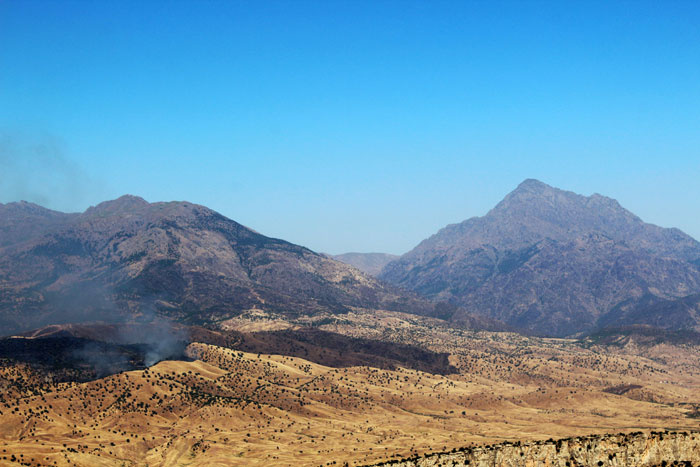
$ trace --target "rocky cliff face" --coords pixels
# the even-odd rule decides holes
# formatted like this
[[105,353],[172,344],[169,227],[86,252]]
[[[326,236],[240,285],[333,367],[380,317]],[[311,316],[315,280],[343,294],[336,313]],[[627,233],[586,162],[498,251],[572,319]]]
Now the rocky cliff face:
[[644,433],[638,432],[633,434],[600,435],[532,443],[509,443],[465,449],[447,453],[438,453],[416,458],[389,461],[375,466],[414,467],[460,466],[481,467],[501,466],[506,467],[535,467],[540,466],[563,467],[648,467],[682,465],[700,465],[700,432],[660,432]]
[[[629,311],[639,303],[649,303],[649,298],[674,299],[700,292],[700,243],[676,229],[667,229],[645,223],[614,200],[597,194],[589,197],[554,188],[535,180],[526,180],[485,216],[448,226],[419,244],[416,248],[385,267],[379,277],[387,281],[415,291],[432,300],[450,302],[471,312],[484,314],[520,328],[541,334],[562,336],[594,329],[605,314],[623,306],[626,316],[634,317]],[[625,319],[615,321],[619,325],[636,324]],[[690,325],[700,327],[700,320]]]

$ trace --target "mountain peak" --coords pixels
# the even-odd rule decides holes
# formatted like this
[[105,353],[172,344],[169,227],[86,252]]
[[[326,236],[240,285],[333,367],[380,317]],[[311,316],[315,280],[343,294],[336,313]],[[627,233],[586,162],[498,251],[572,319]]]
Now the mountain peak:
[[552,189],[552,187],[536,179],[529,178],[522,181],[514,191],[520,191],[524,190],[531,191],[540,191],[548,189]]
[[489,214],[493,215],[497,213],[511,217],[515,216],[518,217],[525,215],[529,217],[533,215],[539,217],[542,210],[548,211],[555,210],[566,210],[570,208],[572,204],[582,204],[587,197],[553,187],[535,179],[526,179],[517,186],[514,190],[507,194],[501,202],[499,202]]
[[116,199],[100,203],[93,207],[88,208],[85,212],[86,215],[92,214],[107,215],[118,214],[141,209],[149,205],[147,201],[140,197],[127,194]]
[[0,202],[0,208],[9,211],[19,212],[36,213],[54,213],[56,212],[32,202],[22,200],[17,202],[11,202],[4,204]]
[[562,197],[580,196],[568,191],[563,190],[549,185],[536,179],[527,179],[522,182],[502,200],[505,201],[512,199],[527,200],[531,200],[534,198],[555,198]]
[[413,290],[435,301],[445,301],[481,312],[514,326],[559,335],[587,330],[593,327],[597,318],[627,300],[631,303],[648,293],[671,298],[700,290],[700,244],[681,232],[647,224],[612,199],[598,194],[587,196],[549,186],[537,180],[527,179],[483,217],[476,217],[443,229],[397,260],[386,265],[379,277],[398,286]]

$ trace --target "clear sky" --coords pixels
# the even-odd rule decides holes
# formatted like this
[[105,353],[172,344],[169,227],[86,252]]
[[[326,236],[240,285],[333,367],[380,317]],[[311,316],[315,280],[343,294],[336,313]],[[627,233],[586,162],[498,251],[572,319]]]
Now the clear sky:
[[50,1],[0,0],[0,202],[28,199],[56,209],[75,211],[128,192],[152,200],[186,200],[204,204],[258,231],[329,253],[360,251],[405,252],[444,225],[484,213],[525,178],[537,178],[552,185],[585,194],[598,192],[615,198],[646,221],[679,228],[700,239],[700,2],[560,2],[260,1],[238,2]]

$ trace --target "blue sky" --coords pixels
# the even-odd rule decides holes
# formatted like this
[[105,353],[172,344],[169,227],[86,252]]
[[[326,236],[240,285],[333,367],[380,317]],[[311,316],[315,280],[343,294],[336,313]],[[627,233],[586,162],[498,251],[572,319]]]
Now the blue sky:
[[364,251],[405,252],[444,225],[483,214],[526,177],[584,194],[601,193],[615,198],[646,221],[679,228],[700,239],[700,2],[338,2],[127,2],[0,1],[0,202],[28,199],[61,210],[75,211],[128,192],[152,200],[186,200],[204,204],[258,231],[326,252]]

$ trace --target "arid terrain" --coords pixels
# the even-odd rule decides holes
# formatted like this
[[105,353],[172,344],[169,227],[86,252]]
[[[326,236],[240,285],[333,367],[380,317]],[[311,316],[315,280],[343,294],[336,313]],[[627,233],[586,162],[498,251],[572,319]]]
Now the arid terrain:
[[700,432],[675,432],[666,430],[662,432],[635,432],[619,434],[594,435],[533,442],[511,442],[468,448],[454,449],[448,452],[436,453],[421,456],[415,455],[405,459],[387,461],[373,465],[378,466],[412,467],[463,466],[488,467],[495,465],[509,467],[537,465],[558,466],[562,467],[596,465],[650,467],[683,466],[691,467],[700,461]]
[[[0,416],[1,463],[38,465],[359,465],[499,442],[544,440],[601,433],[700,430],[700,346],[691,341],[670,343],[633,335],[607,336],[584,340],[532,338],[516,334],[454,329],[439,320],[395,312],[369,312],[358,309],[344,315],[315,316],[291,320],[257,311],[226,322],[223,331],[192,330],[183,358],[83,382],[55,382],[60,372],[10,359],[3,359]],[[373,367],[371,349],[344,360],[339,344],[303,345],[302,331],[398,344],[417,344],[423,351],[449,355],[449,365],[437,366],[426,357],[425,371],[398,364],[389,356]],[[267,349],[260,353],[240,350],[236,348]]]
[[163,1],[0,0],[0,467],[700,467],[700,26],[700,1],[381,0]]
[[[387,264],[382,271],[404,271],[423,286],[396,281],[394,286],[323,254],[254,231],[203,206],[186,202],[150,203],[133,195],[102,203],[79,214],[63,214],[28,203],[0,205],[0,325],[0,463],[32,465],[362,465],[401,460],[442,459],[424,455],[498,444],[546,442],[531,450],[534,456],[547,456],[554,440],[583,436],[700,430],[700,335],[697,331],[698,242],[677,232],[648,225],[606,197],[583,197],[530,180],[523,183],[488,215],[447,229],[416,248],[427,253],[415,264],[416,251]],[[457,299],[461,284],[472,284],[461,272],[474,272],[490,242],[497,246],[494,262],[486,264],[480,296],[497,308],[517,311],[516,316],[482,312]],[[377,271],[383,255],[343,255]],[[612,309],[601,322],[598,307],[585,308],[603,296]],[[583,235],[595,248],[590,251],[576,239]],[[614,455],[601,465],[621,465]],[[663,461],[684,460],[671,453]],[[436,284],[447,289],[428,294]],[[617,244],[606,239],[617,231]],[[523,462],[538,463],[523,453]]]

